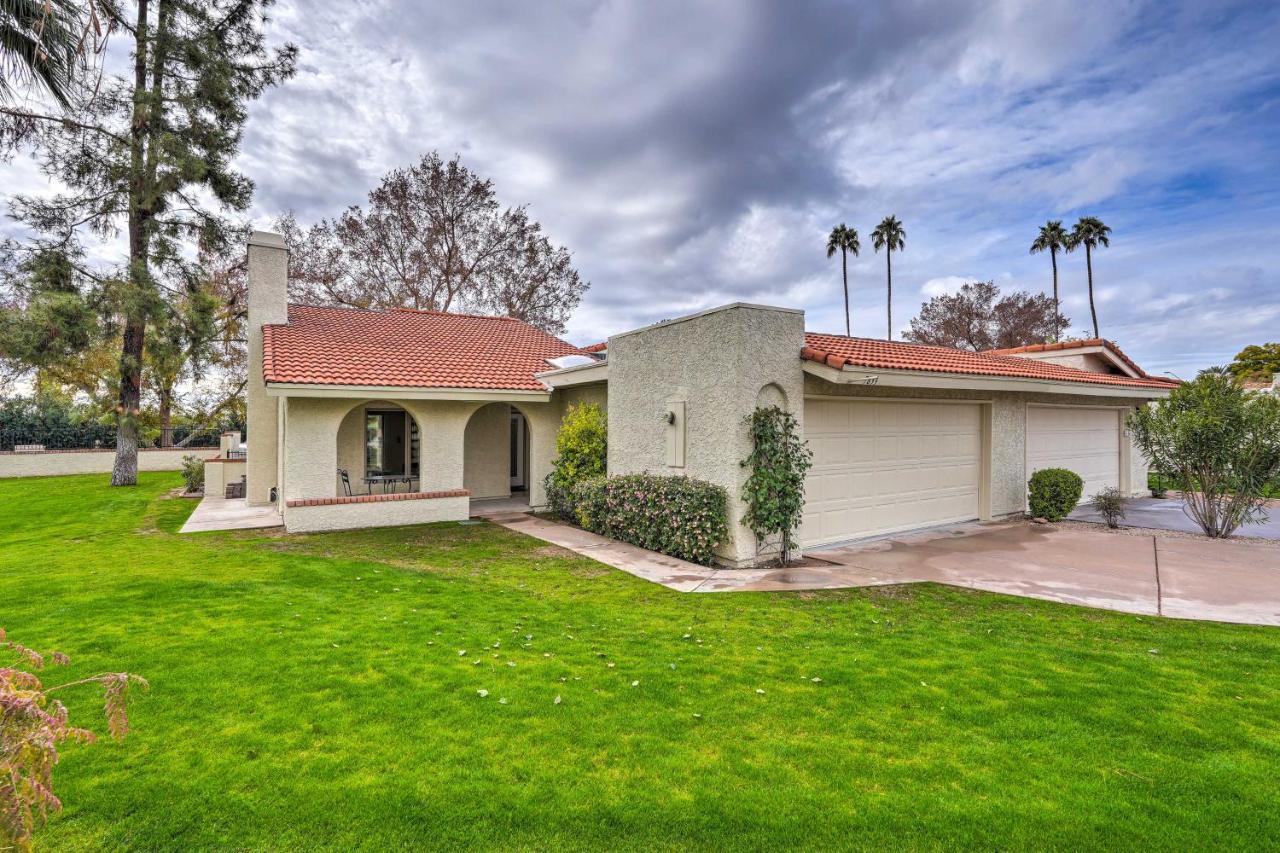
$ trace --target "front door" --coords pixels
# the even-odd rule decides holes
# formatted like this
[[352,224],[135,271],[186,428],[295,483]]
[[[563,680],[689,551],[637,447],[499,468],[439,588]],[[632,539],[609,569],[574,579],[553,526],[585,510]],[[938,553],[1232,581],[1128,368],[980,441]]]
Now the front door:
[[510,488],[514,491],[527,489],[526,462],[527,427],[525,418],[520,412],[513,410],[511,414],[510,425]]

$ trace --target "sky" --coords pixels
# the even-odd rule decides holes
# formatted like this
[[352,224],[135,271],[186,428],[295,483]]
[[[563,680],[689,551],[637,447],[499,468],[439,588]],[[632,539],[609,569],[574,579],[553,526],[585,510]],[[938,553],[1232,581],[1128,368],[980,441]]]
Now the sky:
[[[893,256],[895,337],[928,298],[974,280],[994,280],[1002,289],[1051,290],[1050,258],[1027,252],[1040,224],[1096,215],[1113,228],[1112,243],[1093,257],[1100,330],[1151,372],[1189,377],[1202,367],[1225,363],[1245,345],[1280,337],[1280,3],[900,0],[891,3],[757,2],[443,2],[279,2],[268,28],[272,41],[293,41],[301,50],[298,75],[254,104],[238,165],[257,185],[250,219],[261,228],[287,210],[307,224],[361,203],[382,174],[436,149],[492,179],[503,204],[526,204],[555,242],[568,246],[589,288],[565,337],[582,345],[643,324],[735,301],[803,308],[810,331],[844,331],[840,263],[825,256],[826,233],[842,221],[860,232],[864,251],[848,267],[854,335],[883,337],[885,329],[885,257],[871,249],[870,231],[886,214],[906,225],[906,250]],[[1090,336],[1084,257],[1078,253],[1060,258],[1061,290],[1073,336]],[[43,177],[21,158],[0,166],[2,192],[42,190]]]

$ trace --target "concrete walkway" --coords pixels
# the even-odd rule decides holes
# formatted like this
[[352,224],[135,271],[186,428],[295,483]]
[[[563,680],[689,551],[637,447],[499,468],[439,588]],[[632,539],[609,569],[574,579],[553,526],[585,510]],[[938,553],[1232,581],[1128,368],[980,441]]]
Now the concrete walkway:
[[[1136,498],[1126,502],[1126,516],[1120,526],[1187,532],[1199,534],[1203,530],[1185,513],[1181,499]],[[1243,526],[1236,532],[1237,536],[1262,538],[1280,540],[1280,502],[1272,501],[1269,508],[1269,516],[1266,522]],[[1069,519],[1104,524],[1101,515],[1086,503],[1079,507],[1069,515]]]
[[247,506],[243,499],[228,499],[215,495],[206,495],[181,529],[181,533],[279,527],[283,524],[281,517],[272,506],[254,507]]
[[660,555],[563,524],[519,513],[489,515],[489,520],[675,590],[687,592],[767,591],[833,589],[922,582],[933,582],[973,589],[1138,614],[1264,625],[1280,625],[1280,549],[1266,545],[1069,530],[1020,522],[962,525],[806,553],[830,564],[786,569],[717,570]]

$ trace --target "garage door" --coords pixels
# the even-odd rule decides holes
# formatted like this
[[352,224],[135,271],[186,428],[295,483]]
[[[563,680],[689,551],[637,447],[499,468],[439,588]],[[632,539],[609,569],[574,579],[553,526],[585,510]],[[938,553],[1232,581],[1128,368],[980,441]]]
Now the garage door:
[[978,518],[981,471],[981,414],[979,405],[964,404],[812,399],[805,402],[805,434],[813,453],[813,465],[806,479],[806,499],[800,543],[813,545]]
[[1078,474],[1085,480],[1082,499],[1087,499],[1105,487],[1120,487],[1120,416],[1118,410],[1030,406],[1027,410],[1027,461],[1028,477],[1037,470],[1052,467],[1065,468]]

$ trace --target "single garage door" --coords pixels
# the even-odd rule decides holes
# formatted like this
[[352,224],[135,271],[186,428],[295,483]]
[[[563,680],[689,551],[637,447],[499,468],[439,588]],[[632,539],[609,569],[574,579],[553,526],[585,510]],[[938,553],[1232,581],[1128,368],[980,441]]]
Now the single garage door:
[[813,452],[813,465],[806,479],[806,499],[800,543],[816,545],[940,524],[969,520],[979,517],[982,452],[980,405],[971,404],[810,399],[805,402],[805,435]]
[[1028,477],[1037,470],[1045,468],[1065,468],[1079,474],[1085,482],[1081,500],[1086,500],[1105,487],[1120,487],[1120,412],[1114,409],[1101,409],[1029,406],[1027,410],[1027,467]]

